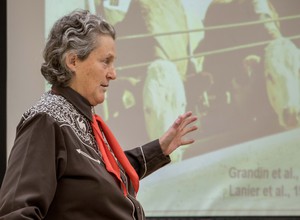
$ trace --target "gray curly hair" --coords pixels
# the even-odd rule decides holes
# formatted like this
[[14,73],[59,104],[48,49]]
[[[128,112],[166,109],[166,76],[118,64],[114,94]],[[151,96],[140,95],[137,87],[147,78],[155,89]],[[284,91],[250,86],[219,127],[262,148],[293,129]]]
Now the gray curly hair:
[[65,61],[66,55],[70,52],[74,52],[80,60],[85,60],[91,52],[97,46],[96,41],[98,35],[110,35],[115,41],[115,35],[116,35],[114,27],[105,21],[102,17],[92,14],[87,10],[83,10],[76,10],[56,21],[49,34],[43,54],[44,62],[41,67],[41,73],[51,85],[66,87],[74,74],[67,66]]

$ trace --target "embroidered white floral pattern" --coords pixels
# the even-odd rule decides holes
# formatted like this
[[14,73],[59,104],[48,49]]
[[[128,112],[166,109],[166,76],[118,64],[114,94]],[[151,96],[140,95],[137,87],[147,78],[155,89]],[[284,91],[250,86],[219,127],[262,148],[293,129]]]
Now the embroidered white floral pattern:
[[23,122],[28,120],[38,114],[43,113],[47,114],[53,118],[57,122],[58,122],[61,127],[66,126],[70,127],[82,143],[86,146],[95,149],[96,143],[92,133],[92,129],[89,121],[82,115],[77,111],[75,107],[62,96],[53,94],[50,92],[46,92],[41,98],[36,105],[32,107],[23,114]]

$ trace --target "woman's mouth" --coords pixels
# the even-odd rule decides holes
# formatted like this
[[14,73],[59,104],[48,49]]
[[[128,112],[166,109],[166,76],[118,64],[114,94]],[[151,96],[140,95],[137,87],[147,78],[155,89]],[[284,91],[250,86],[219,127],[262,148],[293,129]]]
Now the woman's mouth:
[[103,88],[104,92],[106,91],[109,85],[107,84],[101,84],[100,86]]

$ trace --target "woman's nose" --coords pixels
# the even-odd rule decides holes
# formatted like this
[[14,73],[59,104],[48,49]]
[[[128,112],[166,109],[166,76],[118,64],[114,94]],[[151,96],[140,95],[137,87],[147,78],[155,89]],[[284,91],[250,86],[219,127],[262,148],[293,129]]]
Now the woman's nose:
[[108,75],[109,78],[113,80],[115,80],[117,77],[116,70],[114,66],[112,65],[110,68]]

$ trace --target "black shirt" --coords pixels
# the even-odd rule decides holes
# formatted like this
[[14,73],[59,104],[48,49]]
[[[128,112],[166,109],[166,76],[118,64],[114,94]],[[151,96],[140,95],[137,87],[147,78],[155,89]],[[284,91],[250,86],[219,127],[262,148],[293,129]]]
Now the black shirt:
[[[125,197],[119,183],[115,179],[106,169],[101,159],[91,127],[92,114],[91,107],[87,100],[70,88],[57,88],[53,91],[45,92],[38,103],[24,113],[17,129],[16,139],[9,158],[7,169],[0,192],[0,219],[11,220],[15,219],[80,220],[105,219],[114,220],[145,219],[143,209],[134,196],[133,187],[129,181],[129,195]],[[124,152],[141,179],[170,162],[169,158],[162,154],[158,139],[145,145]]]

